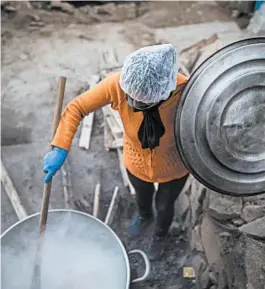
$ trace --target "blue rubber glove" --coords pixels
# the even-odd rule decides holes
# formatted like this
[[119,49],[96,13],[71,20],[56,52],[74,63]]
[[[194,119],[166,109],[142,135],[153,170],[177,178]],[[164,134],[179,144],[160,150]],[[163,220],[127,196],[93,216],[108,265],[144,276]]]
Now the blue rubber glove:
[[43,171],[47,174],[44,180],[45,184],[46,183],[50,182],[52,178],[59,169],[60,169],[64,162],[68,154],[68,151],[65,150],[57,147],[55,147],[45,155],[43,161]]

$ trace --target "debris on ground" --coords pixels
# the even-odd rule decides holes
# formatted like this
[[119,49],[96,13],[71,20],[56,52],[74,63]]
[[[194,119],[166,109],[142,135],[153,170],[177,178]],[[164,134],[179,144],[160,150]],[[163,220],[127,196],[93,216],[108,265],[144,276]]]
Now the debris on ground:
[[[71,101],[75,96],[89,88],[92,74],[102,79],[109,73],[120,70],[124,59],[129,53],[142,46],[163,43],[171,43],[179,47],[185,75],[191,74],[207,53],[213,53],[219,40],[224,44],[237,39],[239,34],[237,28],[230,15],[218,4],[210,1],[174,2],[139,1],[139,3],[111,3],[82,5],[78,6],[77,1],[2,1],[2,108],[2,159],[27,213],[33,214],[39,211],[43,184],[43,174],[41,170],[42,159],[50,142],[49,133],[55,100],[56,78],[60,75],[65,75],[69,78],[65,95],[66,103]],[[93,119],[88,121],[88,128],[83,120],[75,137],[66,163],[53,181],[50,208],[70,208],[91,214],[97,215],[102,221],[106,221],[121,239],[127,250],[136,249],[147,250],[152,232],[152,227],[136,240],[128,239],[126,232],[129,221],[136,212],[135,195],[122,161],[123,140],[123,126],[118,114],[109,106],[94,112]],[[165,254],[161,262],[153,262],[149,280],[133,288],[157,289],[195,288],[192,278],[185,278],[192,273],[192,256],[188,240],[188,226],[186,221],[190,216],[186,209],[183,220],[175,219],[172,225]],[[6,194],[1,194],[2,204],[2,232],[17,221],[17,216]],[[140,276],[143,268],[140,260],[133,260],[133,267]],[[102,176],[99,189],[97,178],[99,167],[102,167]],[[79,147],[82,137],[84,141],[83,150]],[[2,192],[8,189],[2,186]]]

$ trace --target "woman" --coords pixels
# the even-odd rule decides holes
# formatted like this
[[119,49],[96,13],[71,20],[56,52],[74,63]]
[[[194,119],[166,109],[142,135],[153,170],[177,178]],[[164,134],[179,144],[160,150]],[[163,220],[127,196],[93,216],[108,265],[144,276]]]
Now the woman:
[[47,173],[44,182],[49,182],[51,178],[63,164],[68,154],[74,136],[81,120],[89,113],[105,105],[111,104],[112,108],[119,111],[124,127],[124,164],[127,169],[130,180],[136,191],[136,196],[139,212],[133,219],[128,229],[129,236],[134,237],[138,236],[153,220],[152,201],[154,193],[154,182],[160,183],[155,199],[157,215],[152,240],[149,247],[148,253],[150,260],[156,260],[161,257],[164,249],[164,241],[168,232],[174,216],[174,203],[181,191],[188,176],[188,172],[182,163],[177,152],[174,134],[175,115],[181,92],[187,81],[186,77],[178,73],[178,57],[176,49],[171,44],[165,44],[145,47],[134,52],[127,57],[122,68],[121,72],[110,75],[95,86],[74,99],[67,106],[61,117],[58,129],[52,143],[53,148],[44,158],[44,164],[43,171]]

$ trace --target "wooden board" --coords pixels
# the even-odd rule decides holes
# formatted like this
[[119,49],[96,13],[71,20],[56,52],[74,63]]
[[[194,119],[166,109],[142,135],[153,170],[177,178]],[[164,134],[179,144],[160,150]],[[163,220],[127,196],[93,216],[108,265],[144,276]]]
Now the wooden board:
[[[82,148],[86,149],[88,150],[90,146],[90,142],[93,124],[94,116],[94,112],[91,112],[91,113],[84,117],[83,121],[82,122],[82,127],[79,142],[79,147]],[[91,88],[96,85],[99,81],[100,80],[100,76],[98,75],[94,75],[90,77],[89,84],[90,88]]]
[[122,149],[118,149],[117,151],[119,160],[120,170],[122,175],[123,181],[125,187],[129,186],[129,182],[130,182],[128,177],[126,169],[123,164],[122,155]]
[[135,198],[136,193],[134,188],[131,183],[128,176],[127,171],[124,165],[123,166],[122,153],[122,149],[118,148],[120,149],[117,149],[119,159],[120,169],[122,176],[124,184],[124,186],[129,188],[130,193],[133,198]]
[[111,108],[110,107],[110,112],[111,112],[114,118],[122,132],[124,131],[123,124],[123,123],[120,116],[119,112]]
[[100,193],[101,185],[98,183],[95,188],[94,197],[93,211],[93,215],[94,217],[98,217],[99,207],[100,197]]
[[19,220],[21,220],[27,217],[28,215],[24,207],[23,206],[18,194],[15,188],[11,179],[8,174],[2,161],[1,159],[1,181],[3,186],[14,209]]
[[72,190],[71,175],[69,163],[67,158],[64,163],[64,164],[61,169],[62,178],[63,188],[64,197],[65,207],[67,209],[72,208],[73,194]]
[[103,115],[104,113],[104,118],[106,122],[110,129],[114,139],[118,139],[123,137],[123,128],[120,127],[113,115],[111,111],[110,107],[106,106],[104,107],[102,107]]
[[94,112],[91,112],[90,114],[83,119],[83,124],[79,141],[79,147],[82,148],[86,149],[88,150],[90,146],[90,142],[92,130],[94,117]]
[[108,125],[105,116],[104,119],[104,144],[106,151],[109,151],[111,149],[113,141],[114,141],[114,138],[110,129]]
[[119,194],[118,195],[119,187],[115,187],[113,195],[109,206],[107,214],[105,220],[105,224],[109,225],[113,222],[117,208],[118,208]]

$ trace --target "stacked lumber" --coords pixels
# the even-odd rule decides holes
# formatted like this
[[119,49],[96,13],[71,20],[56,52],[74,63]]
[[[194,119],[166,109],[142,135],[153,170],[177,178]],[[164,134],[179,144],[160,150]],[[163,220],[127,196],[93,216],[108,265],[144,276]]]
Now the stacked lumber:
[[121,148],[123,145],[123,124],[121,119],[119,113],[111,108],[111,105],[108,105],[102,108],[102,109],[104,117],[104,141],[106,150]]
[[135,197],[135,191],[132,185],[129,180],[127,172],[123,164],[122,156],[123,152],[123,134],[124,132],[123,125],[122,121],[118,112],[112,109],[110,105],[107,106],[103,107],[102,109],[104,116],[104,140],[105,148],[108,152],[109,151],[113,149],[117,149],[118,156],[119,158],[120,168],[123,180],[124,186],[128,188],[132,196]]
[[[124,186],[128,188],[133,198],[135,197],[135,191],[129,179],[126,169],[123,164],[122,156],[123,152],[123,136],[124,130],[122,121],[118,111],[111,108],[111,104],[102,108],[104,116],[104,139],[105,147],[107,151],[114,149],[116,149],[118,154],[121,172],[123,180]],[[114,48],[109,46],[103,46],[101,51],[100,72],[101,78],[105,78],[109,74],[121,69],[122,65],[119,61],[119,58]]]

